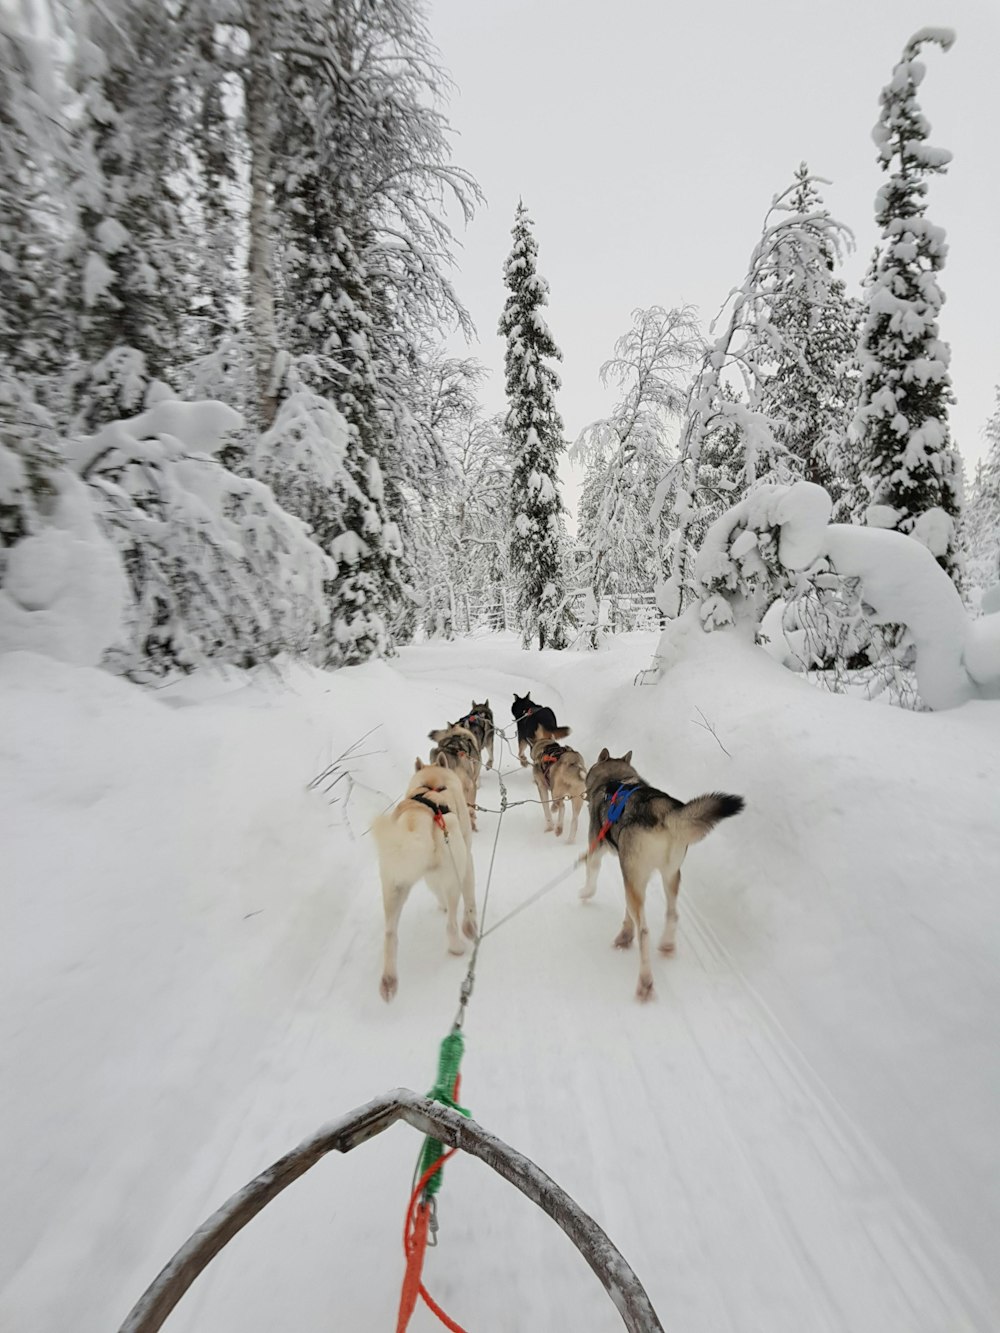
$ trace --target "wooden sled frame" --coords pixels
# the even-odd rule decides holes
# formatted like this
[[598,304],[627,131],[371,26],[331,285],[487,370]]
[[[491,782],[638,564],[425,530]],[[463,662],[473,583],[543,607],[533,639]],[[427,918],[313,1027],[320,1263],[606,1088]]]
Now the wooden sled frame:
[[616,1306],[629,1333],[665,1333],[640,1280],[602,1229],[543,1171],[476,1122],[407,1089],[395,1089],[325,1125],[229,1198],[184,1244],[153,1281],[122,1324],[119,1333],[156,1333],[193,1282],[220,1250],[277,1195],[331,1151],[348,1152],[402,1119],[418,1130],[483,1161],[554,1219],[582,1254]]

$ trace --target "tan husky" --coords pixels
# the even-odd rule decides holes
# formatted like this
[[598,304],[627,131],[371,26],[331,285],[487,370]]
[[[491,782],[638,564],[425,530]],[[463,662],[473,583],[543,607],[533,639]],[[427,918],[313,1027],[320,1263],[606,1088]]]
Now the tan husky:
[[[567,842],[573,843],[576,837],[580,813],[586,793],[586,765],[579,752],[563,745],[548,732],[540,729],[531,747],[533,776],[543,808],[546,832],[554,831],[557,837],[562,835],[564,824],[564,802],[568,799],[572,808],[572,818]],[[555,823],[551,816],[554,809]]]
[[393,999],[398,987],[397,962],[398,924],[402,909],[413,885],[422,877],[447,913],[447,940],[450,953],[463,954],[466,948],[458,927],[458,908],[460,897],[464,904],[462,933],[475,940],[477,915],[469,814],[459,776],[442,765],[424,765],[419,757],[405,797],[393,810],[378,817],[371,826],[379,861],[385,919],[384,957],[380,991],[386,1001]]
[[429,733],[429,738],[436,744],[430,755],[430,763],[442,764],[458,774],[462,783],[471,822],[472,829],[477,831],[476,806],[481,767],[481,753],[479,741],[475,734],[468,728],[456,723]]
[[703,839],[721,821],[744,810],[743,797],[713,792],[684,803],[644,782],[631,764],[632,751],[613,759],[605,747],[586,777],[590,816],[586,882],[580,897],[590,899],[596,891],[599,864],[606,850],[614,851],[620,863],[625,887],[626,913],[621,930],[613,943],[619,948],[629,948],[638,929],[640,962],[637,996],[644,1001],[653,995],[645,905],[647,885],[654,872],[660,873],[667,899],[666,924],[658,947],[665,955],[675,951],[680,870],[689,846]]

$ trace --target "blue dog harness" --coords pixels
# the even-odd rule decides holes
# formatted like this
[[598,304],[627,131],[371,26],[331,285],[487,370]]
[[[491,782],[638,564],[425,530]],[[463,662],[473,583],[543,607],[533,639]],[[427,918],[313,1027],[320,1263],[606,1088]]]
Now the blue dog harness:
[[606,824],[611,825],[617,824],[622,816],[628,801],[633,792],[640,787],[641,783],[621,784],[613,794],[606,815]]

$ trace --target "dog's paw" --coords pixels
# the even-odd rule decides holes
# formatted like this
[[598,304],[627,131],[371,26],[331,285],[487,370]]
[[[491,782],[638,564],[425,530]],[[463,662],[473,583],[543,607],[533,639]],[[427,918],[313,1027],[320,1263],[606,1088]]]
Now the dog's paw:
[[676,951],[676,941],[662,941],[658,947],[658,951],[665,956],[673,955]]
[[561,837],[563,830],[559,827],[555,827],[555,837]]
[[449,953],[456,956],[460,956],[465,954],[466,950],[464,941],[461,936],[457,936],[453,939],[449,939],[448,944],[448,949]]
[[623,929],[615,938],[613,942],[613,947],[620,949],[627,949],[631,947],[634,939],[634,935],[632,931]]
[[477,937],[477,929],[475,921],[471,916],[466,916],[463,921],[463,932],[467,938],[474,941]]
[[647,1002],[655,997],[654,983],[652,976],[646,977],[640,976],[636,991],[636,998],[641,1002]]
[[553,826],[547,825],[544,830],[546,834],[554,832]]
[[579,892],[579,897],[582,902],[588,902],[592,900],[596,893],[596,886],[592,887],[585,885]]
[[398,977],[385,974],[381,977],[380,988],[380,993],[384,1001],[389,1002],[393,999],[397,992],[398,988]]

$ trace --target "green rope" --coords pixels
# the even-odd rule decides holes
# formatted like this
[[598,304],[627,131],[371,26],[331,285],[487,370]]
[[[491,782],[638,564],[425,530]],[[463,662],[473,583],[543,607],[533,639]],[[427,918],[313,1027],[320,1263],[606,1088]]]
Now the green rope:
[[[453,1094],[464,1050],[464,1038],[460,1030],[454,1030],[441,1043],[436,1083],[428,1093],[428,1097],[466,1116],[470,1111],[456,1103]],[[439,1140],[429,1137],[425,1140],[416,1175],[421,1176],[443,1155],[444,1147]],[[435,1195],[443,1182],[442,1167],[429,1179],[424,1191],[425,1196]]]

